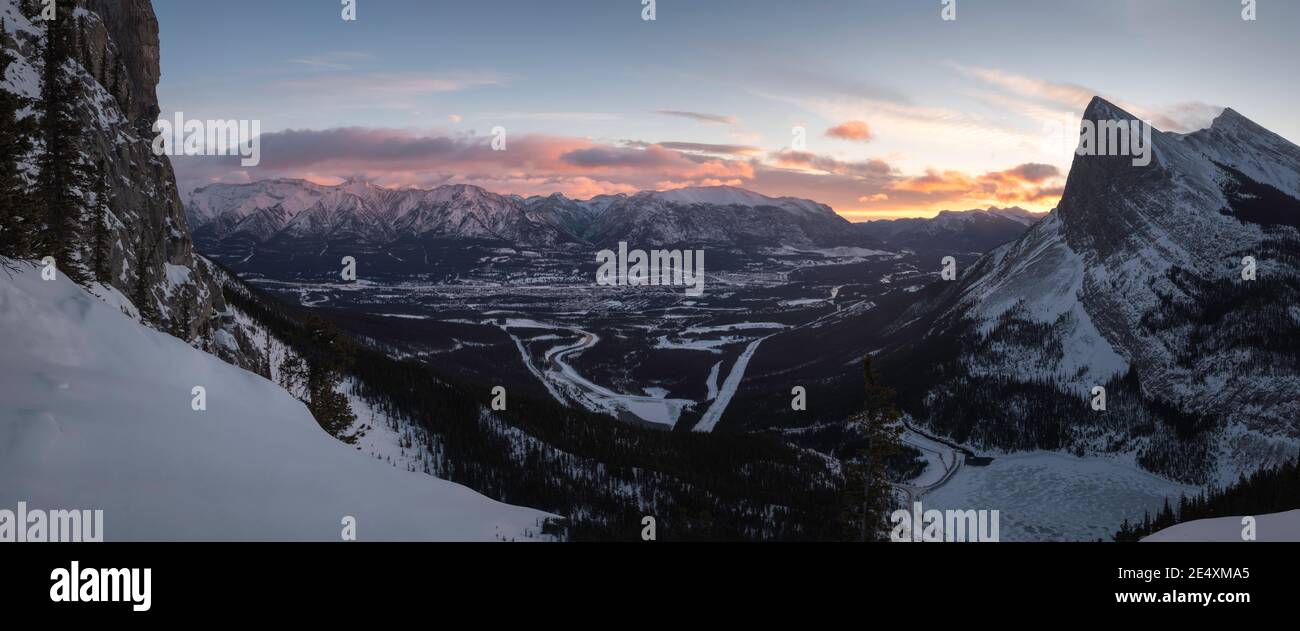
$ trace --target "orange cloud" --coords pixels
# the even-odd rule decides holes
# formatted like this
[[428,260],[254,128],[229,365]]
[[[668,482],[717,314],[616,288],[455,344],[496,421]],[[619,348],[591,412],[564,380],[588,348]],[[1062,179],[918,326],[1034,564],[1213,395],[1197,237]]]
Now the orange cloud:
[[871,159],[863,161],[842,161],[837,159],[808,152],[787,150],[769,155],[770,159],[775,166],[798,169],[813,170],[842,175],[879,178],[889,176],[893,170],[890,165],[880,159]]
[[829,137],[860,142],[868,142],[872,137],[872,131],[866,122],[858,120],[852,120],[830,128],[826,130],[825,135]]
[[[1043,164],[1027,163],[1009,169],[976,175],[950,170],[945,171],[929,170],[923,175],[898,179],[886,186],[884,193],[889,197],[879,200],[896,209],[901,204],[910,204],[912,208],[933,208],[939,204],[951,206],[961,203],[965,208],[993,204],[1020,204],[1038,208],[1055,205],[1063,191],[1063,176],[1055,166]],[[877,200],[860,198],[859,202],[876,202]]]
[[[173,161],[183,190],[214,182],[235,182],[282,177],[305,178],[324,183],[335,183],[347,177],[361,177],[382,186],[433,186],[452,183],[470,183],[498,192],[526,195],[558,192],[577,197],[643,190],[665,181],[680,182],[684,186],[698,186],[721,182],[742,186],[755,175],[755,165],[748,156],[751,148],[670,143],[681,151],[660,145],[614,146],[587,139],[536,134],[508,135],[504,151],[493,150],[490,137],[466,133],[444,134],[392,129],[341,128],[325,130],[290,130],[262,135],[262,164],[248,171],[226,157],[176,157]],[[699,152],[707,150],[733,153],[719,156]]]

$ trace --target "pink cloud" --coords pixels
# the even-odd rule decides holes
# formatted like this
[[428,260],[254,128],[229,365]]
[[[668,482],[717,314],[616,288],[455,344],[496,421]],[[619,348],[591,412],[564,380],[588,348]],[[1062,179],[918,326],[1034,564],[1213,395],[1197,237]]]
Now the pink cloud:
[[825,135],[829,137],[859,142],[868,142],[872,137],[872,131],[866,122],[858,120],[852,120],[830,128],[826,130]]
[[[182,192],[215,181],[236,182],[282,177],[299,178],[334,184],[347,177],[362,177],[380,185],[429,187],[457,183],[474,184],[500,193],[525,195],[561,193],[581,199],[601,194],[698,186],[727,185],[746,187],[765,194],[798,196],[825,203],[849,216],[882,211],[921,213],[940,209],[1016,203],[1041,209],[1053,206],[1064,182],[1061,173],[1051,165],[1029,163],[980,174],[934,170],[918,175],[905,175],[882,159],[849,161],[807,152],[783,151],[757,157],[746,150],[681,143],[601,143],[589,139],[539,134],[507,135],[506,151],[494,151],[489,137],[467,132],[453,133],[387,129],[341,128],[324,130],[290,130],[262,135],[262,164],[250,170],[239,166],[238,157],[183,157],[173,158]],[[720,150],[720,154],[699,152],[703,149]]]
[[749,160],[688,153],[653,144],[640,147],[606,145],[582,138],[535,134],[507,135],[505,151],[494,151],[490,137],[467,133],[435,133],[393,129],[341,128],[325,130],[290,130],[262,135],[262,163],[254,169],[244,169],[226,157],[178,157],[173,159],[182,191],[213,182],[235,182],[282,177],[302,178],[329,183],[345,177],[362,177],[384,186],[433,186],[449,183],[471,183],[503,193],[548,194],[556,191],[575,196],[643,190],[666,180],[698,185],[719,180],[739,184],[753,177],[754,167]]

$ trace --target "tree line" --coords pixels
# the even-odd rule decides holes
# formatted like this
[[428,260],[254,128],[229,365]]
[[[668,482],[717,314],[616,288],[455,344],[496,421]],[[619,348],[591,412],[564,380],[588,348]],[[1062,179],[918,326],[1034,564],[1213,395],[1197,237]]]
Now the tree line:
[[1237,516],[1254,516],[1300,509],[1300,453],[1296,459],[1278,466],[1261,469],[1248,476],[1243,475],[1234,483],[1223,489],[1211,489],[1195,497],[1182,496],[1175,507],[1166,499],[1161,509],[1153,516],[1148,512],[1140,523],[1131,524],[1126,519],[1112,538],[1116,541],[1137,541],[1149,535],[1183,522],[1211,518]]

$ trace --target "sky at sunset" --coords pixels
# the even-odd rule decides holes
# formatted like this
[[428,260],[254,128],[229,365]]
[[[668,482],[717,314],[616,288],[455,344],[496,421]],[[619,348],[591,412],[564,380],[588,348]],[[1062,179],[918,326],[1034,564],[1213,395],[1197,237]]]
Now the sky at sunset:
[[[724,184],[825,202],[850,220],[932,215],[940,210],[1017,205],[1040,211],[1055,207],[1068,171],[1079,117],[1090,98],[1099,94],[1163,130],[1190,131],[1206,126],[1226,105],[1291,140],[1300,140],[1294,62],[1300,58],[1300,2],[1259,0],[1257,21],[1243,21],[1239,0],[957,0],[957,20],[942,21],[940,0],[658,0],[655,21],[642,21],[642,0],[358,0],[358,21],[345,23],[335,0],[154,1],[161,27],[163,79],[159,89],[164,118],[261,120],[262,164],[242,169],[235,158],[175,158],[182,192],[207,183],[295,176],[329,184],[354,175],[388,186],[472,183],[500,193],[590,195],[687,186]],[[493,151],[489,144],[494,126],[506,129],[506,151]],[[803,147],[791,131],[806,129]]]

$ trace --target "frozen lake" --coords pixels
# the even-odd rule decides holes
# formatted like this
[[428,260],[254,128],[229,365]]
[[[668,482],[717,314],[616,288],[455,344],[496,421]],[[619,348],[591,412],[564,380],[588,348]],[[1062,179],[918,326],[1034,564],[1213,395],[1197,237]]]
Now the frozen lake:
[[925,509],[999,509],[1001,541],[1109,540],[1125,518],[1141,521],[1144,510],[1150,510],[1153,516],[1167,496],[1175,506],[1180,494],[1198,494],[1199,488],[1169,481],[1141,470],[1130,461],[1107,458],[1082,458],[1054,452],[1029,452],[997,457],[988,467],[964,466],[945,484],[921,498]]

